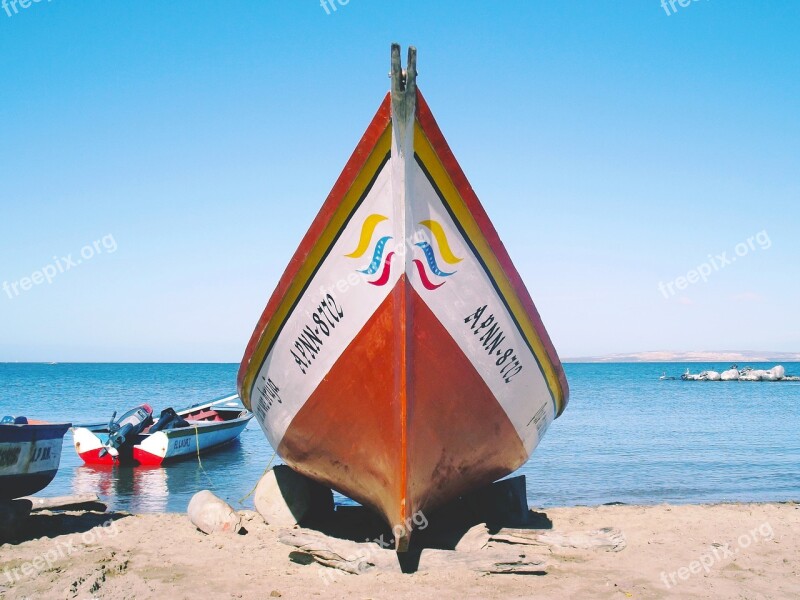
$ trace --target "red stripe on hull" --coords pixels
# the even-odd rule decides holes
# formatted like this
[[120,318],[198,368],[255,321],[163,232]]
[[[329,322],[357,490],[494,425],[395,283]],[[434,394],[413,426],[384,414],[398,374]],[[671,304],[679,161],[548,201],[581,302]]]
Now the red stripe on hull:
[[491,482],[515,470],[528,456],[510,420],[472,364],[403,276],[396,287],[349,346],[293,420],[277,451],[290,466],[379,511],[391,526],[405,523],[416,511],[430,511],[466,491]]

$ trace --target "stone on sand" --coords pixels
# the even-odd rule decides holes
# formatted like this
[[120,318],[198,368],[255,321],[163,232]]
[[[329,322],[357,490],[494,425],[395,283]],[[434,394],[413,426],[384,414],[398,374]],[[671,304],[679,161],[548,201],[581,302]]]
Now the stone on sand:
[[285,527],[293,527],[307,519],[316,518],[325,518],[333,513],[334,507],[332,491],[316,482],[284,465],[278,465],[266,473],[259,482],[254,493],[255,508],[270,525]]
[[231,506],[206,489],[194,495],[190,501],[187,512],[190,520],[199,530],[207,534],[218,533],[238,533],[241,528],[241,518]]

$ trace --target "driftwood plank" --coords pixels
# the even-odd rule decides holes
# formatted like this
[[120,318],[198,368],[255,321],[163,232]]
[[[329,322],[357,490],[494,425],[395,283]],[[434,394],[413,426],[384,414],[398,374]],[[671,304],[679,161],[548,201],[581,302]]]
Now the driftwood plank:
[[395,551],[382,548],[376,543],[362,543],[330,537],[320,532],[307,529],[284,530],[279,537],[280,542],[297,548],[301,551],[310,555],[319,563],[325,566],[338,569],[353,574],[361,574],[373,571],[388,572],[402,572]]
[[32,502],[32,511],[51,510],[92,510],[104,513],[108,506],[101,502],[96,494],[84,494],[82,495],[75,495],[45,498],[32,496],[23,498]]
[[[361,543],[330,537],[316,531],[305,529],[297,529],[282,532],[278,539],[283,543],[297,548],[320,564],[354,574],[361,574],[375,572],[400,573],[401,569],[397,555],[393,550],[385,549],[374,543]],[[543,573],[547,564],[538,556],[532,556],[528,550],[523,550],[517,547],[508,547],[474,552],[461,552],[427,549],[421,552],[416,571],[438,571],[457,568],[484,573]]]
[[490,535],[490,541],[516,545],[544,546],[554,550],[569,549],[582,549],[599,550],[611,552],[618,552],[626,548],[626,540],[621,530],[611,527],[585,532],[564,533],[555,531],[503,528],[498,533]]
[[443,550],[426,549],[422,551],[419,563],[418,571],[442,571],[457,568],[489,574],[526,573],[546,573],[547,564],[540,556],[532,555],[529,551],[515,547],[486,549],[475,552],[458,552]]
[[491,537],[486,524],[482,523],[469,529],[460,539],[455,546],[456,552],[471,552],[478,551],[484,548],[489,544]]

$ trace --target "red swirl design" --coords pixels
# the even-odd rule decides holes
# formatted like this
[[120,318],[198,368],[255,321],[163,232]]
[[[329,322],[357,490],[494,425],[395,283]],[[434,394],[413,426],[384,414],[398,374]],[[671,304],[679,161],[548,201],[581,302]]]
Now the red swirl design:
[[428,290],[434,290],[444,285],[444,282],[437,284],[433,284],[428,277],[428,276],[421,261],[417,259],[414,259],[413,262],[416,266],[422,283],[424,287]]
[[394,252],[389,252],[387,256],[384,265],[383,270],[380,276],[377,280],[368,282],[371,284],[377,286],[381,286],[385,285],[388,281],[390,276],[392,259],[394,255]]

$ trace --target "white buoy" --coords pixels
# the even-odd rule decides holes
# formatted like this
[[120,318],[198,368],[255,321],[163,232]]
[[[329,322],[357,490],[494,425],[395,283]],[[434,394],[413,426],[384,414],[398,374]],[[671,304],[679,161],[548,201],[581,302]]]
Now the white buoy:
[[191,498],[187,511],[190,521],[201,531],[207,534],[218,533],[238,533],[241,528],[241,518],[232,507],[208,490],[204,490],[197,493]]

